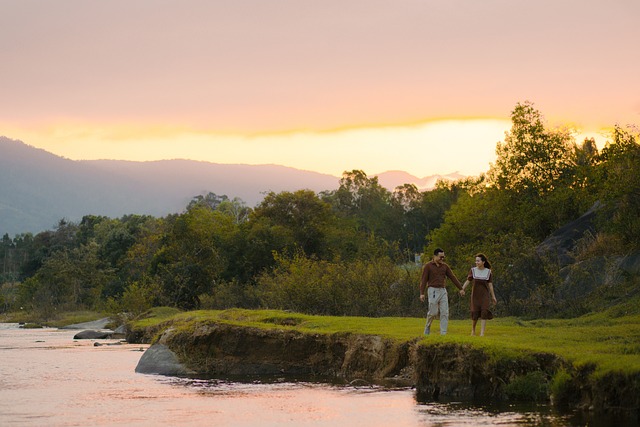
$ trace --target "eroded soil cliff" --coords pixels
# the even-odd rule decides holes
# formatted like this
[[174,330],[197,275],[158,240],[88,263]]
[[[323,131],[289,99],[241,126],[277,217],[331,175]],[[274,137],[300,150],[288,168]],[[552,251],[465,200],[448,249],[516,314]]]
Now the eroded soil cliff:
[[466,400],[551,400],[560,406],[584,409],[602,413],[619,413],[637,420],[640,413],[640,376],[627,374],[593,375],[593,367],[576,367],[554,354],[526,352],[496,355],[468,344],[442,343],[430,343],[422,340],[399,341],[379,336],[348,333],[311,333],[289,328],[266,328],[238,325],[221,322],[205,322],[187,325],[174,325],[170,322],[152,328],[132,330],[127,337],[130,342],[151,342],[164,345],[173,352],[190,373],[207,377],[250,376],[273,376],[312,377],[319,380],[362,381],[415,387],[418,401],[428,401],[442,398]]

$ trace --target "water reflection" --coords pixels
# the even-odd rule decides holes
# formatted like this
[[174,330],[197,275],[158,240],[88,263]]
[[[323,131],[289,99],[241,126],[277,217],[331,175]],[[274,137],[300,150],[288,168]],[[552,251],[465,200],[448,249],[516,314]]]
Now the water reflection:
[[541,426],[554,427],[578,425],[583,424],[573,424],[570,416],[563,416],[553,412],[549,407],[543,405],[532,407],[522,406],[502,407],[502,408],[487,406],[476,407],[466,404],[453,402],[444,404],[434,403],[421,405],[419,411],[425,421],[425,425],[434,426],[492,426],[499,425],[522,426]]
[[[406,389],[393,389],[376,386],[354,387],[348,385],[305,382],[289,382],[285,379],[272,379],[266,382],[260,379],[252,379],[246,378],[222,379],[167,378],[161,380],[168,385],[196,390],[199,394],[220,399],[242,399],[247,401],[264,400],[278,406],[277,410],[297,414],[299,423],[310,414],[316,415],[313,419],[323,425],[322,421],[332,421],[345,420],[344,425],[386,425],[381,421],[389,415],[389,423],[395,426],[419,426],[423,427],[438,426],[542,426],[553,427],[586,425],[585,421],[572,415],[558,414],[550,405],[494,405],[484,404],[476,406],[460,402],[433,403],[416,403],[413,391]],[[318,406],[301,398],[305,394],[323,402]],[[360,402],[368,402],[368,407],[360,406]],[[334,409],[333,413],[326,410],[327,405]],[[284,407],[277,402],[283,401],[287,401]]]
[[242,425],[275,426],[285,425],[306,426],[374,426],[383,425],[406,426],[418,426],[413,410],[415,406],[412,390],[392,391],[374,387],[356,388],[329,384],[272,379],[267,382],[257,380],[240,382],[226,379],[158,378],[156,380],[174,388],[190,390],[199,396],[207,399],[210,409],[215,409],[220,417],[225,417],[226,421],[235,426]]

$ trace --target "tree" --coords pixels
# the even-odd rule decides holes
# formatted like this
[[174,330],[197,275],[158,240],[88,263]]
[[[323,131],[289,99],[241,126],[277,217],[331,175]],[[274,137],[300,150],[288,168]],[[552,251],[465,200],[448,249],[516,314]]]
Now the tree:
[[163,292],[168,304],[184,309],[192,309],[199,306],[199,295],[213,290],[215,283],[226,268],[228,262],[223,247],[225,239],[234,232],[236,226],[231,217],[210,209],[206,206],[193,206],[184,213],[175,217],[169,225],[168,233],[164,239],[162,245],[154,255],[151,271],[157,278],[163,288]]
[[155,221],[151,216],[135,215],[126,215],[119,219],[110,219],[106,218],[95,224],[94,228],[90,234],[93,236],[91,241],[96,242],[99,246],[98,254],[101,260],[107,265],[114,269],[118,274],[111,283],[106,286],[104,291],[105,297],[116,296],[121,295],[125,288],[128,280],[125,270],[122,268],[125,263],[129,249],[136,243],[149,223]]
[[532,103],[517,104],[511,115],[512,123],[512,128],[506,135],[504,143],[498,143],[496,149],[497,158],[495,163],[491,165],[489,173],[490,182],[497,188],[503,190],[510,190],[523,195],[543,195],[568,182],[567,178],[573,173],[576,163],[575,154],[575,143],[571,134],[568,130],[560,130],[550,131],[545,129],[541,113],[535,109]]
[[411,256],[422,251],[427,241],[427,236],[443,222],[445,213],[457,199],[460,193],[467,191],[465,187],[467,184],[461,181],[453,183],[445,180],[438,180],[434,189],[420,193],[414,184],[405,184],[396,188],[393,194],[393,199],[395,207],[402,211],[402,224],[398,234],[400,246],[405,251]]
[[599,213],[601,226],[607,231],[619,234],[629,246],[637,248],[640,240],[640,175],[637,171],[640,165],[640,133],[637,128],[631,127],[625,129],[616,125],[612,133],[612,140],[607,142],[599,157],[598,172],[600,184],[599,195],[605,206]]
[[343,173],[338,190],[323,193],[323,199],[330,203],[337,214],[349,218],[355,218],[359,229],[367,233],[372,233],[376,236],[391,241],[401,240],[399,232],[402,228],[402,208],[394,205],[392,193],[378,183],[378,177],[369,178],[362,170],[354,170]]
[[244,201],[236,197],[235,199],[222,201],[217,207],[216,210],[226,215],[230,216],[233,220],[235,224],[241,224],[247,221],[250,213],[251,213],[251,208],[247,207]]
[[13,241],[6,232],[0,241],[0,260],[1,264],[0,277],[0,283],[17,279],[19,269],[15,259],[15,246]]
[[151,218],[143,224],[141,224],[139,231],[136,236],[135,243],[128,248],[127,252],[121,261],[120,268],[121,277],[128,283],[145,280],[145,278],[151,274],[150,270],[155,256],[164,243],[163,241],[170,232],[170,226],[175,219],[176,215],[172,215],[161,219]]
[[21,293],[24,303],[33,305],[36,310],[41,306],[72,310],[81,309],[93,309],[100,304],[102,291],[104,287],[113,276],[113,270],[103,265],[98,256],[98,245],[94,242],[76,248],[59,250],[55,252],[43,262],[42,266],[35,275],[24,282],[24,289]]
[[76,235],[76,240],[81,244],[86,244],[95,238],[96,232],[96,228],[102,223],[110,220],[107,216],[89,215],[85,215],[80,221]]
[[186,209],[189,210],[196,207],[207,207],[212,210],[216,210],[221,203],[229,201],[228,196],[224,195],[220,196],[214,193],[210,192],[205,195],[194,196],[188,205]]
[[313,192],[309,190],[299,190],[293,193],[287,192],[276,193],[271,192],[266,195],[264,199],[254,210],[251,215],[251,221],[258,221],[263,217],[269,225],[283,227],[292,240],[286,245],[290,251],[299,247],[306,255],[326,256],[328,252],[325,238],[327,229],[332,219],[333,215],[329,204],[323,201]]
[[408,256],[412,256],[420,251],[420,249],[424,244],[425,231],[421,229],[421,216],[418,212],[422,196],[415,184],[406,184],[396,187],[392,196],[392,201],[393,205],[400,213],[402,220],[401,225],[401,229],[399,234],[401,247],[408,252]]
[[63,219],[61,219],[58,224],[57,228],[53,231],[49,230],[39,233],[34,236],[33,240],[29,240],[28,245],[28,253],[21,267],[21,278],[31,277],[37,272],[47,258],[58,251],[77,247],[82,243],[77,239],[78,226]]
[[568,189],[574,187],[577,167],[576,154],[576,145],[569,130],[558,130],[550,131],[545,129],[542,116],[528,101],[523,104],[518,103],[512,113],[512,128],[506,135],[504,143],[498,143],[496,148],[497,160],[490,167],[488,174],[488,183],[493,190],[497,190],[498,196],[494,198],[502,211],[501,221],[510,223],[512,227],[538,239],[542,239],[554,230],[577,217],[582,213],[580,204]]

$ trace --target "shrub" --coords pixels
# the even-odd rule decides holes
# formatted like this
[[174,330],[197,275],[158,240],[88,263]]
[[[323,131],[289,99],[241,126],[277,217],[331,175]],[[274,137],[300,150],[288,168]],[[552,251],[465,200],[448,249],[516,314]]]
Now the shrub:
[[565,370],[559,370],[553,377],[549,386],[550,393],[551,397],[555,402],[559,402],[566,401],[569,394],[571,394],[572,387],[571,382],[572,378],[570,374]]
[[505,386],[505,392],[509,399],[520,401],[540,401],[548,399],[549,393],[549,386],[545,374],[540,371],[534,371],[521,376],[518,376]]
[[311,314],[359,316],[369,316],[374,317],[413,314],[418,314],[420,306],[416,308],[418,293],[419,270],[414,271],[400,268],[388,256],[376,256],[366,260],[340,261],[332,262],[310,258],[297,254],[292,259],[277,255],[277,266],[273,271],[260,276],[257,282],[257,288],[262,305],[269,308],[289,310]]
[[135,317],[148,310],[153,307],[156,300],[156,296],[160,291],[158,285],[148,281],[138,282],[136,281],[129,285],[125,290],[120,298],[116,300],[110,297],[107,303],[108,310],[113,313],[125,312],[130,314]]

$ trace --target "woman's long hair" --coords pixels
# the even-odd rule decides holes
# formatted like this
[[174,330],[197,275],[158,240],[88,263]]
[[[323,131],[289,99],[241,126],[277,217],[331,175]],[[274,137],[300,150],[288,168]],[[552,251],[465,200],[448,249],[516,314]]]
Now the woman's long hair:
[[479,253],[476,255],[476,259],[478,256],[483,261],[485,269],[486,268],[491,269],[491,265],[485,255],[481,253]]

